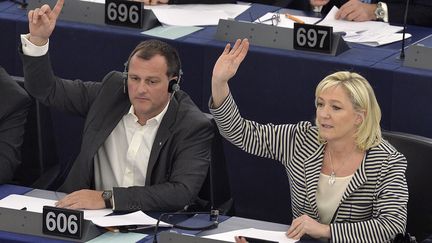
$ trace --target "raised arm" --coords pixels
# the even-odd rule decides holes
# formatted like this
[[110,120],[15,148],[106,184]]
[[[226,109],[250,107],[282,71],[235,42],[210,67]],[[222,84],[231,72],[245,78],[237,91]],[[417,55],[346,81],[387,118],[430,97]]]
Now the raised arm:
[[248,51],[249,47],[249,43],[247,39],[242,40],[238,39],[235,43],[233,47],[228,43],[225,48],[223,52],[220,56],[215,64],[213,71],[212,80],[212,95],[214,108],[218,108],[229,94],[229,88],[228,83],[229,79],[233,77],[237,71],[241,63],[244,59]]
[[28,12],[29,28],[30,34],[29,41],[38,46],[42,46],[46,44],[54,29],[59,15],[60,14],[64,4],[64,0],[58,0],[54,8],[52,10],[49,5],[45,4],[41,8],[37,8]]

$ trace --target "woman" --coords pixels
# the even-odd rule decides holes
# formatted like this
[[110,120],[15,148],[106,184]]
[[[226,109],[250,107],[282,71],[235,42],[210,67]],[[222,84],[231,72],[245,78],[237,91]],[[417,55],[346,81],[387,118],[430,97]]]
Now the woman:
[[333,242],[385,242],[390,240],[398,233],[404,233],[406,224],[408,193],[405,175],[407,163],[405,157],[397,151],[387,142],[382,139],[380,127],[381,112],[370,84],[359,74],[347,72],[338,72],[328,76],[319,83],[315,91],[316,117],[315,125],[306,121],[295,124],[274,125],[270,124],[260,124],[242,118],[229,90],[228,81],[235,73],[245,57],[249,47],[248,39],[237,40],[233,48],[228,44],[216,63],[213,71],[212,84],[212,98],[210,109],[223,136],[235,145],[252,154],[281,161],[286,168],[291,188],[291,200],[294,219],[286,234],[289,238],[300,239],[304,234],[316,238],[329,239]]

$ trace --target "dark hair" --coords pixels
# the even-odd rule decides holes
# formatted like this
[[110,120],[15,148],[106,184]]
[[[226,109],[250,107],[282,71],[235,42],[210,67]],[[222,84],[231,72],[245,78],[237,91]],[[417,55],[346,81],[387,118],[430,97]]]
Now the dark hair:
[[150,39],[139,43],[131,53],[128,59],[127,64],[127,70],[131,58],[135,55],[140,58],[146,60],[150,59],[156,55],[160,55],[164,57],[166,61],[167,65],[167,76],[170,77],[175,76],[179,76],[181,65],[179,55],[176,49],[170,45],[164,42],[154,39]]

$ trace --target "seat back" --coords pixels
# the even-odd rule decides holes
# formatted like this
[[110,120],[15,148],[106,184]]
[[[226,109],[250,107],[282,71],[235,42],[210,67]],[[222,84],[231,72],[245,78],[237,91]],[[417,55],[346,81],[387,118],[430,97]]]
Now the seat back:
[[211,160],[208,174],[198,195],[200,199],[205,201],[205,205],[200,205],[204,207],[204,210],[208,210],[212,205],[215,209],[219,209],[221,214],[233,214],[232,199],[228,173],[223,146],[222,138],[219,132],[215,122],[211,114],[205,114],[212,121],[214,129],[214,137],[212,142],[211,155]]
[[[51,123],[49,109],[37,101],[33,99],[27,117],[27,121],[25,126],[25,130],[22,148],[21,149],[22,159],[21,163],[16,170],[14,176],[12,183],[24,186],[32,186],[33,182],[37,179],[50,167],[57,162],[56,154],[48,151],[56,151],[55,144],[53,138],[52,125]],[[22,77],[12,77],[20,86],[24,87],[24,82]]]
[[388,131],[383,131],[383,137],[388,141],[400,152],[406,157],[408,166],[407,165],[406,177],[408,185],[409,194],[407,227],[406,231],[412,235],[414,235],[419,242],[432,234],[432,208],[431,204],[432,200],[432,139],[420,136],[404,133]]

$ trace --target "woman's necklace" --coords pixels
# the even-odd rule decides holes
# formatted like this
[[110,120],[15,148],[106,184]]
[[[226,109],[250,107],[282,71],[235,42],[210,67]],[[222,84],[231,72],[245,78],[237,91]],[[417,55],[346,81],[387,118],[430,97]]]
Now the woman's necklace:
[[332,158],[330,150],[328,150],[329,157],[331,168],[331,172],[328,182],[330,186],[331,184],[331,186],[335,183],[336,179],[336,171],[340,169],[344,166],[345,162],[345,160],[343,160],[342,165],[336,170],[334,170],[333,161],[332,163]]

